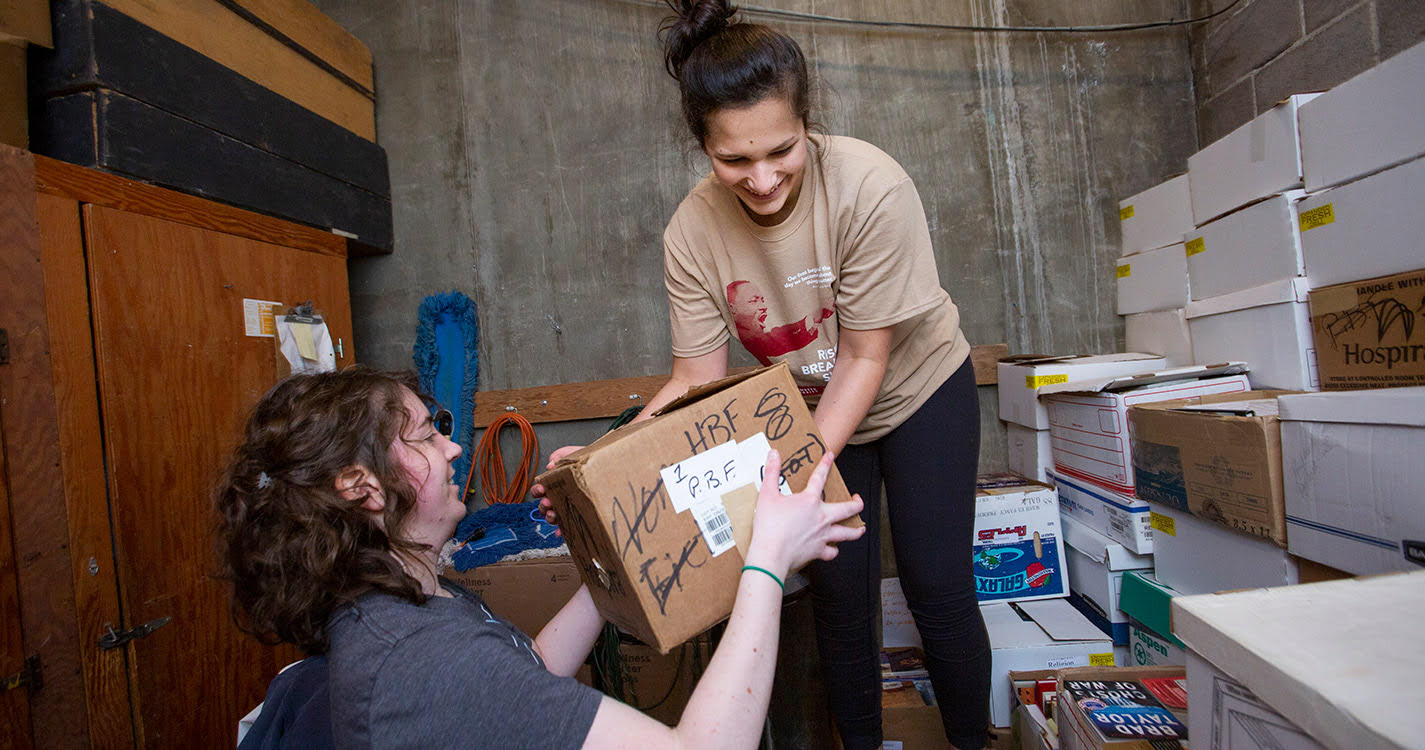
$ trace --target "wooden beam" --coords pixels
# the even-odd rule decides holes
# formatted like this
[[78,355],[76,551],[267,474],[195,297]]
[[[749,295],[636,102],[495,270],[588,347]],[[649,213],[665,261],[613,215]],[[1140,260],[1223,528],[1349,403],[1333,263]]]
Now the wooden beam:
[[[473,423],[478,430],[487,427],[496,419],[506,414],[517,413],[533,423],[561,422],[615,417],[630,407],[646,404],[667,381],[668,375],[645,376],[476,393]],[[971,358],[978,385],[993,385],[997,383],[997,360],[1009,354],[1006,343],[972,347]],[[754,368],[737,368],[733,372],[743,372]]]

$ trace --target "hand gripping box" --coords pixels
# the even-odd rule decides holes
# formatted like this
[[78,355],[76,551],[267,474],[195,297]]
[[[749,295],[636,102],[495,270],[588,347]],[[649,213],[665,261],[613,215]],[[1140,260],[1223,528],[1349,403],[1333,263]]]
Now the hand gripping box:
[[[694,388],[649,420],[625,425],[565,458],[555,468],[537,477],[554,505],[571,552],[601,614],[620,629],[665,653],[725,618],[731,611],[752,526],[762,467],[769,446],[780,451],[783,492],[802,490],[826,448],[784,362]],[[834,467],[824,492],[827,503],[850,500],[845,484]]]

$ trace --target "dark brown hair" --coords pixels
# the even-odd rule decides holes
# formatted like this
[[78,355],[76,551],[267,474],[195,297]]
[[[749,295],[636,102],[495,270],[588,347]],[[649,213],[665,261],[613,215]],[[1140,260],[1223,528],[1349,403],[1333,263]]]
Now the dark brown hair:
[[[426,546],[402,540],[401,528],[417,497],[390,446],[406,432],[408,415],[403,396],[408,389],[428,403],[413,374],[388,373],[357,366],[338,372],[292,376],[276,384],[253,408],[237,448],[218,485],[216,503],[219,517],[217,543],[222,575],[232,583],[232,613],[239,626],[265,642],[287,641],[310,653],[326,652],[328,619],[339,606],[370,590],[380,590],[421,604],[425,599],[416,580],[406,573],[395,555],[423,550]],[[336,489],[337,475],[350,466],[366,466],[379,481],[386,499],[381,525],[361,508],[362,499],[344,499]]]
[[737,10],[725,0],[664,0],[677,15],[668,18],[661,24],[659,34],[664,46],[666,70],[679,83],[683,118],[700,147],[707,136],[707,118],[719,109],[751,106],[772,95],[783,97],[803,124],[811,129],[807,65],[801,49],[793,39],[770,27],[731,20]]

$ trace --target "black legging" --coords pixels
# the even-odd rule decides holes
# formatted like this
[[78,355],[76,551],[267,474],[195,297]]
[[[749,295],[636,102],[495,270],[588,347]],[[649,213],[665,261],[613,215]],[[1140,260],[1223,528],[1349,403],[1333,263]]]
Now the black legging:
[[883,437],[867,444],[847,445],[835,461],[850,490],[864,498],[867,531],[858,541],[840,544],[837,559],[808,566],[819,652],[834,719],[846,750],[879,747],[882,741],[880,710],[881,681],[875,635],[880,611],[880,489],[884,483],[900,581],[925,647],[926,661],[948,739],[960,750],[981,748],[988,725],[990,648],[975,592],[972,561],[975,483],[979,448],[979,409],[972,365],[967,360],[912,417]]

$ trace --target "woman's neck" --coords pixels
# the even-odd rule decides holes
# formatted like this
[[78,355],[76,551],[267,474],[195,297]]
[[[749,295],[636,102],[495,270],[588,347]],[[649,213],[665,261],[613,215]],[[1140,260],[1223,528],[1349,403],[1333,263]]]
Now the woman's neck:
[[422,553],[405,553],[396,555],[398,561],[407,574],[416,580],[423,594],[427,596],[438,596],[447,597],[451,595],[439,584],[437,563],[434,552],[429,555]]

